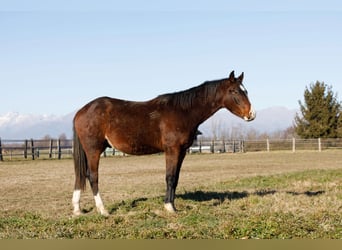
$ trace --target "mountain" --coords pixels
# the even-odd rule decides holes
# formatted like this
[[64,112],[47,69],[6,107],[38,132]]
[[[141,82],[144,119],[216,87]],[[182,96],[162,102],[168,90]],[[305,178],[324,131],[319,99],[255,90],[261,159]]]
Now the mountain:
[[285,107],[272,107],[256,111],[256,119],[250,122],[246,122],[226,110],[222,109],[215,114],[200,126],[199,129],[203,134],[205,136],[213,136],[213,132],[218,134],[223,132],[227,133],[233,133],[233,131],[239,132],[240,134],[249,131],[254,130],[260,133],[272,133],[278,131],[284,130],[288,128],[293,125],[294,117],[298,111],[294,109],[289,109]]
[[[64,133],[68,138],[72,138],[72,122],[75,112],[62,116],[50,115],[22,114],[11,112],[4,115],[0,116],[0,138],[5,139],[29,139],[31,138],[38,139],[42,138],[46,135],[50,135],[53,139]],[[206,137],[212,136],[214,130],[224,130],[226,131],[235,129],[246,131],[253,129],[261,133],[266,132],[274,132],[280,130],[284,130],[292,125],[297,110],[291,110],[284,107],[273,107],[257,111],[257,115],[255,120],[247,123],[241,119],[236,117],[226,110],[221,110],[201,125],[199,129]]]
[[0,138],[5,139],[28,139],[32,138],[37,139],[43,138],[45,135],[49,135],[53,138],[57,138],[64,133],[68,138],[72,138],[72,121],[74,113],[62,116],[48,115],[22,114],[11,112],[4,115],[0,116]]

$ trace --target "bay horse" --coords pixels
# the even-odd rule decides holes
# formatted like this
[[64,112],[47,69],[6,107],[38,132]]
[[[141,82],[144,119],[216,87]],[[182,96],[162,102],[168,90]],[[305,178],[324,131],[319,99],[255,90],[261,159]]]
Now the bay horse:
[[164,152],[166,161],[166,193],[164,203],[165,209],[170,212],[176,212],[174,202],[176,189],[178,182],[181,166],[187,150],[192,144],[199,125],[220,109],[225,108],[237,116],[242,118],[246,121],[252,121],[256,115],[248,98],[247,91],[242,83],[244,74],[242,73],[239,77],[235,78],[233,70],[228,77],[220,80],[208,81],[198,86],[187,90],[174,93],[161,95],[151,100],[144,102],[136,102],[104,97],[97,98],[86,105],[77,112],[73,120],[74,140],[74,149],[73,153],[75,170],[75,185],[72,200],[74,216],[81,215],[80,204],[81,190],[85,189],[87,179],[89,180],[98,212],[105,216],[109,215],[103,204],[98,187],[98,173],[100,154],[109,146],[131,155],[143,155]]

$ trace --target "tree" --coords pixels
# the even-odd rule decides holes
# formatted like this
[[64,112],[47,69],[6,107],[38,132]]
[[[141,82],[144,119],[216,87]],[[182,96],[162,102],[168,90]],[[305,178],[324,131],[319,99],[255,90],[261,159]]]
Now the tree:
[[307,86],[304,92],[304,103],[299,101],[301,116],[297,112],[295,119],[295,131],[300,137],[307,138],[335,138],[341,135],[341,127],[342,120],[340,116],[341,110],[341,105],[333,91],[331,86],[327,86],[324,82],[317,81],[315,84],[311,84],[309,88]]
[[59,135],[58,140],[60,140],[60,146],[64,147],[71,146],[69,140],[68,142],[67,137],[65,133],[63,133]]
[[337,137],[341,138],[342,136],[342,111],[340,110],[338,121],[337,132]]
[[63,133],[59,135],[58,139],[63,140],[67,140],[67,137],[65,133]]

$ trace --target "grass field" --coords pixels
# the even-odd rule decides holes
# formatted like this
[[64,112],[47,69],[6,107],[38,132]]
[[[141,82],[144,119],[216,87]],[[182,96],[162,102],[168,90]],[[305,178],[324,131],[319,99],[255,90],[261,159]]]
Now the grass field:
[[292,153],[286,152],[231,154],[214,154],[188,155],[184,162],[177,191],[176,205],[179,210],[175,215],[169,214],[163,210],[163,199],[165,191],[165,168],[163,155],[118,157],[101,159],[100,168],[100,191],[104,202],[111,214],[109,218],[103,218],[97,214],[89,186],[81,196],[81,205],[87,215],[72,219],[71,199],[74,181],[72,160],[59,160],[15,161],[0,162],[0,238],[123,238],[127,239],[146,238],[226,239],[231,238],[301,238],[342,239],[342,150],[321,152],[307,151]]

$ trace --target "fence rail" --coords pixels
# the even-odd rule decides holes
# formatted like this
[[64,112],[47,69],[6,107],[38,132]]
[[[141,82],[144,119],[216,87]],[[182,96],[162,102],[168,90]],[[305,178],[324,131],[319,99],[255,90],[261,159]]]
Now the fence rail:
[[278,140],[272,140],[268,139],[264,140],[249,141],[245,141],[244,152],[259,151],[270,151],[289,150],[293,152],[300,150],[315,150],[319,151],[330,149],[342,149],[342,138],[334,138],[302,139],[298,139],[292,138],[294,139]]
[[[313,150],[320,151],[330,149],[342,149],[342,138],[325,139],[321,138],[315,139],[294,139],[275,140],[269,139],[251,141],[253,140],[198,140],[189,148],[188,153],[235,153],[239,152],[274,151],[285,150],[295,152],[301,150]],[[0,161],[18,159],[54,159],[71,158],[73,150],[73,140],[63,140],[59,139],[43,140],[0,140]],[[116,155],[125,155],[125,154],[115,149],[107,148],[105,152],[101,155],[104,157]]]
[[69,158],[72,156],[73,140],[62,140],[58,139],[44,140],[32,140],[34,139],[26,140],[0,140],[0,162],[7,158],[11,159],[9,160],[22,158],[35,160],[37,158],[51,158],[61,159],[66,157]]

